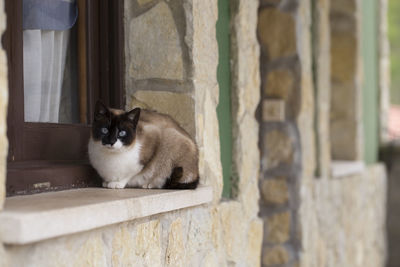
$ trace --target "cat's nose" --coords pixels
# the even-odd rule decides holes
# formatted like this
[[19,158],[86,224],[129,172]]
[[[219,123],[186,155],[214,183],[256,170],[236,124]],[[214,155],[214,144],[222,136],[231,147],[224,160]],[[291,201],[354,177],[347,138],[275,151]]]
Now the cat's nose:
[[110,139],[110,145],[112,146],[116,143],[117,139],[114,140],[113,138],[111,141]]
[[106,140],[102,140],[102,144],[105,146],[109,146],[111,147],[116,143],[117,139],[113,140],[115,139],[110,139]]

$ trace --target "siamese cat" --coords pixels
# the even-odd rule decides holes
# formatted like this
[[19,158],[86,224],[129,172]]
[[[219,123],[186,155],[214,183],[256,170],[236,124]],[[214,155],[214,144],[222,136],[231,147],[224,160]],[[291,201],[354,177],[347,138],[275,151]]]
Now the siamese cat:
[[95,107],[93,126],[88,146],[89,158],[91,163],[103,180],[103,187],[114,188],[137,187],[135,188],[195,189],[199,183],[198,166],[198,148],[187,132],[182,128],[169,116],[152,111],[136,108],[127,112],[120,110],[108,108],[98,100]]

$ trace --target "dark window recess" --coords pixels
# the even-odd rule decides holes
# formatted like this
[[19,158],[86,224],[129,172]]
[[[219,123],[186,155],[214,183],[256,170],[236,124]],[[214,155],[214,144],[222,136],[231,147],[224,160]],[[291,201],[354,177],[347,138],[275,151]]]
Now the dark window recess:
[[79,121],[73,124],[57,123],[25,122],[24,116],[23,23],[23,0],[6,0],[7,28],[2,38],[2,44],[6,51],[8,60],[9,100],[7,134],[9,141],[8,163],[6,188],[8,196],[92,186],[99,186],[101,181],[89,164],[87,154],[87,144],[90,134],[90,127],[95,100],[100,99],[111,107],[124,107],[123,68],[123,1],[93,0],[77,0],[79,12],[78,21],[75,26],[76,36],[78,75],[77,73],[79,114],[76,115]]

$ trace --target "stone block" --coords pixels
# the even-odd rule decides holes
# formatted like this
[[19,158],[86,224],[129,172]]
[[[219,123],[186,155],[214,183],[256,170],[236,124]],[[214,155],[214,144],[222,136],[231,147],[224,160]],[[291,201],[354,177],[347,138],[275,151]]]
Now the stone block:
[[289,136],[285,132],[278,130],[273,130],[266,133],[264,137],[264,150],[266,154],[263,159],[263,168],[266,169],[277,167],[282,163],[289,164],[293,162],[294,155],[293,146],[293,142]]
[[165,258],[165,262],[166,266],[184,266],[185,262],[184,257],[185,259],[185,250],[183,240],[183,233],[182,222],[180,218],[177,218],[171,225],[169,231],[168,244]]
[[129,230],[125,225],[117,230],[114,234],[112,241],[112,253],[111,258],[113,266],[129,266],[129,264],[135,260],[135,255],[131,249],[135,247],[135,243]]
[[183,80],[184,74],[182,54],[182,48],[180,43],[180,39],[171,10],[165,2],[161,2],[145,13],[131,20],[129,24],[128,36],[125,37],[129,40],[128,63],[129,68],[128,73],[130,77],[138,80],[155,78],[173,80]]
[[289,194],[287,181],[283,179],[270,179],[266,180],[263,180],[261,186],[261,192],[264,202],[268,204],[278,205],[285,204],[288,202]]
[[263,233],[263,222],[259,219],[255,219],[257,220],[252,221],[249,226],[248,236],[247,251],[247,262],[248,266],[260,266],[261,254],[261,249]]
[[155,220],[147,222],[138,225],[137,228],[135,245],[134,249],[136,256],[140,258],[145,266],[161,266],[161,245],[160,232],[161,232],[159,220]]
[[266,5],[270,5],[272,4],[276,6],[282,1],[280,0],[261,0],[260,3],[261,4]]
[[293,74],[290,71],[286,70],[274,70],[267,73],[266,82],[264,85],[264,92],[267,97],[279,98],[283,99],[287,101],[289,95],[292,90],[293,90],[294,80]]
[[284,264],[288,263],[289,259],[289,254],[287,250],[282,246],[278,245],[280,246],[277,246],[265,248],[263,250],[262,262],[264,266],[276,265],[280,264]]
[[333,81],[342,83],[351,82],[355,81],[357,58],[358,58],[357,44],[357,40],[354,32],[348,31],[350,32],[332,32],[331,37],[331,76]]
[[290,234],[290,225],[291,215],[289,211],[286,212],[278,213],[270,216],[267,218],[265,226],[267,230],[266,233],[267,238],[266,241],[272,243],[280,244],[285,242],[289,240]]
[[194,112],[195,106],[194,101],[191,96],[185,94],[168,92],[156,91],[136,91],[132,96],[130,106],[131,108],[135,107],[139,107],[157,111],[163,113],[170,115],[174,119],[193,137],[195,136],[195,131]]
[[264,8],[259,12],[258,27],[258,36],[263,49],[263,50],[267,52],[269,59],[273,60],[282,57],[286,57],[295,54],[296,50],[296,41],[295,22],[293,17],[291,14],[282,12],[278,9],[269,7],[270,8]]
[[[72,265],[77,267],[94,266],[107,266],[106,262],[105,253],[105,248],[101,236],[97,235],[88,238],[76,253],[75,261]],[[46,261],[43,262],[43,264],[37,264],[40,266],[44,266]]]
[[218,256],[215,251],[210,251],[203,259],[203,260],[199,266],[210,267],[217,267],[221,266],[218,262]]
[[285,120],[285,104],[283,100],[279,99],[265,99],[267,100],[263,100],[262,107],[262,118],[264,122],[283,121]]
[[357,1],[358,0],[335,0],[330,2],[331,8],[331,12],[335,12],[345,14],[351,15],[352,14],[356,11]]
[[142,6],[143,6],[152,2],[153,1],[155,0],[137,0],[139,5]]
[[235,262],[242,258],[242,253],[246,253],[246,251],[242,251],[243,245],[245,241],[244,238],[245,220],[243,220],[244,217],[242,216],[243,212],[241,208],[241,203],[232,201],[223,203],[219,208],[220,214],[221,226],[223,233],[223,242],[227,256],[227,260]]

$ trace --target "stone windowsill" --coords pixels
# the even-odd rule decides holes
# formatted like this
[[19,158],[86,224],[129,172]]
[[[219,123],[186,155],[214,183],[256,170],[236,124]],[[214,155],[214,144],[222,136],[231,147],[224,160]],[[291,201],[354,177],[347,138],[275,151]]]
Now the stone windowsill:
[[365,169],[365,163],[361,161],[332,161],[331,167],[332,173],[332,177],[335,178],[339,178],[362,173]]
[[194,206],[210,202],[212,198],[212,188],[208,186],[201,186],[195,190],[155,190],[133,189],[113,189],[91,188],[46,193],[34,195],[10,197],[6,199],[4,210],[0,212],[0,240],[7,244],[25,244],[51,238],[75,233],[126,221],[161,213]]

